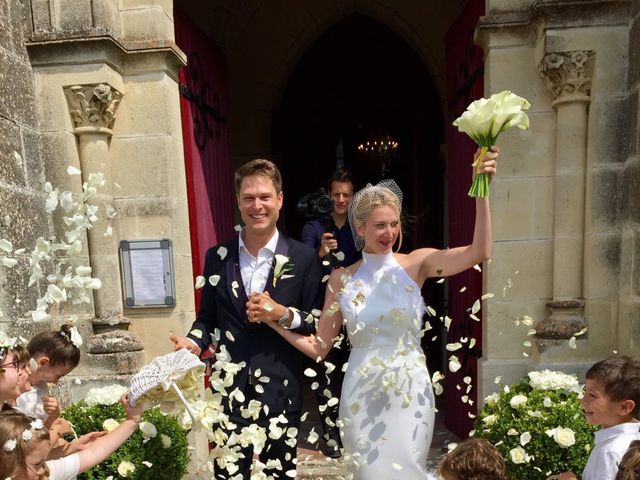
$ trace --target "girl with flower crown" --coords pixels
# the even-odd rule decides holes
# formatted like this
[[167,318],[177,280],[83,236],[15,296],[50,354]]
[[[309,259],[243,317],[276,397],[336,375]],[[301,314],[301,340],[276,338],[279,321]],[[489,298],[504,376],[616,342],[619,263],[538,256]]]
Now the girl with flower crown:
[[131,407],[125,394],[120,399],[128,417],[116,428],[110,432],[92,432],[76,440],[77,452],[56,460],[47,460],[51,447],[49,433],[42,420],[34,419],[14,410],[0,412],[0,478],[16,480],[69,480],[102,462],[125,442],[138,427],[142,410],[141,406]]
[[71,372],[78,364],[80,360],[80,347],[82,343],[82,339],[75,326],[65,324],[58,330],[41,332],[33,337],[28,344],[27,348],[31,355],[33,362],[31,362],[32,371],[30,380],[33,388],[29,391],[20,395],[16,403],[16,408],[26,415],[43,420],[46,427],[50,430],[60,413],[59,401],[49,394],[48,384],[57,384],[59,379]]
[[26,390],[30,388],[29,379],[31,372],[28,366],[24,364],[25,349],[18,344],[16,338],[10,337],[5,333],[0,330],[0,409],[10,408],[22,391]]

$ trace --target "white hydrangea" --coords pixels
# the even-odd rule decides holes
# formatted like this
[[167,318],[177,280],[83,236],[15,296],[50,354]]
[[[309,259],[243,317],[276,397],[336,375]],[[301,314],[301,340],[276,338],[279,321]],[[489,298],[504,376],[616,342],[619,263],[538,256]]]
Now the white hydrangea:
[[575,375],[571,375],[556,371],[545,370],[541,371],[537,371],[529,372],[529,383],[534,390],[559,390],[564,389],[572,391],[579,394],[582,392],[582,388]]
[[103,387],[90,389],[85,398],[86,404],[91,406],[98,405],[111,405],[117,403],[122,395],[127,392],[127,388],[121,385],[113,384]]

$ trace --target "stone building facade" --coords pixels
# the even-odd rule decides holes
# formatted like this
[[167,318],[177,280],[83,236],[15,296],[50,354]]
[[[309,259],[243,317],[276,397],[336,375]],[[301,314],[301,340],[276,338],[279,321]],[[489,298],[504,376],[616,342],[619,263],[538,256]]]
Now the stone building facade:
[[[170,350],[169,332],[185,332],[194,317],[193,281],[177,74],[187,60],[174,41],[173,10],[180,7],[228,58],[231,109],[228,117],[234,163],[271,153],[273,111],[280,103],[286,81],[306,49],[328,28],[353,14],[366,15],[389,27],[410,45],[424,64],[446,111],[446,62],[443,44],[448,28],[467,5],[466,1],[325,0],[256,2],[176,0],[30,0],[2,0],[0,38],[0,236],[30,250],[37,237],[59,234],[60,219],[45,214],[43,182],[79,193],[82,179],[66,175],[67,166],[105,173],[114,183],[103,195],[118,210],[111,239],[94,232],[86,240],[85,258],[105,284],[88,308],[54,312],[54,322],[75,313],[88,340],[84,366],[72,375],[87,379],[86,387],[113,377],[124,378],[154,356]],[[485,94],[509,89],[531,100],[531,130],[506,134],[501,142],[502,160],[491,198],[494,220],[494,259],[483,269],[483,289],[496,295],[484,301],[483,350],[478,373],[478,399],[494,390],[494,376],[513,381],[531,368],[550,367],[579,372],[594,361],[613,353],[637,353],[640,332],[640,53],[640,0],[487,0],[474,37],[485,53],[484,80]],[[177,302],[171,309],[128,310],[122,303],[117,246],[120,239],[169,238],[173,241]],[[25,335],[51,326],[50,321],[35,326],[25,312],[34,308],[38,292],[26,287],[26,253],[14,269],[0,268],[0,326]],[[94,94],[109,86],[111,117],[72,116],[74,97],[81,93],[95,103]],[[536,337],[514,322],[525,314],[535,321]],[[82,397],[83,388],[73,388],[72,398]],[[583,328],[574,349],[568,343]]]

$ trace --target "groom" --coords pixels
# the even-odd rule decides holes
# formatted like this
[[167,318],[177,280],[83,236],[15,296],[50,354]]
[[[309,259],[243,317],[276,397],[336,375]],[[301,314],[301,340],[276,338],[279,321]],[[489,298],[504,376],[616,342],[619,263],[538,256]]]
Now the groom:
[[[189,334],[185,337],[171,336],[176,348],[186,348],[199,355],[210,343],[216,329],[220,331],[217,349],[225,346],[234,363],[245,362],[226,391],[231,392],[237,388],[245,395],[242,401],[225,402],[225,411],[239,431],[253,422],[240,415],[241,406],[246,408],[251,400],[261,401],[260,417],[254,422],[267,429],[267,442],[260,455],[260,462],[275,461],[276,467],[264,471],[276,478],[285,478],[295,472],[297,437],[269,435],[270,422],[283,414],[287,421],[277,425],[285,430],[299,427],[302,407],[302,376],[303,356],[270,327],[249,320],[277,321],[282,325],[302,333],[312,333],[316,326],[307,312],[321,307],[321,270],[314,250],[281,234],[276,227],[283,201],[281,174],[273,163],[264,159],[256,159],[243,165],[236,171],[234,180],[238,207],[245,226],[237,238],[207,250],[203,275],[206,280],[201,299],[200,310]],[[249,479],[253,448],[249,447],[242,450],[244,457],[238,460],[238,471],[215,468],[215,479],[224,480],[241,473],[245,479]],[[282,468],[277,468],[278,459]]]

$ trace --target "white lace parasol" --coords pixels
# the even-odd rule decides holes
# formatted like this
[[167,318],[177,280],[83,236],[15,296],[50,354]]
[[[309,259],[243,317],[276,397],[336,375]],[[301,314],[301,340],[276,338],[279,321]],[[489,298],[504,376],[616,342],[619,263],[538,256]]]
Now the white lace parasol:
[[206,367],[197,356],[185,349],[181,349],[156,358],[150,363],[144,367],[130,380],[128,394],[130,403],[133,407],[140,400],[149,400],[153,402],[172,402],[178,399],[183,403],[190,416],[195,419],[187,398],[195,400],[200,390],[200,380]]

